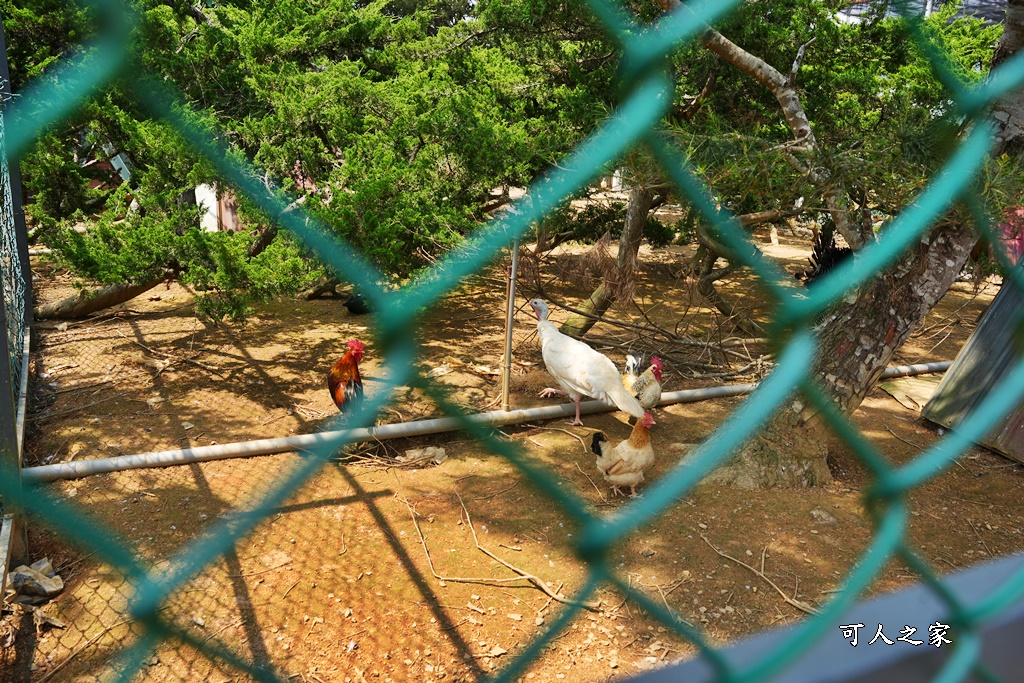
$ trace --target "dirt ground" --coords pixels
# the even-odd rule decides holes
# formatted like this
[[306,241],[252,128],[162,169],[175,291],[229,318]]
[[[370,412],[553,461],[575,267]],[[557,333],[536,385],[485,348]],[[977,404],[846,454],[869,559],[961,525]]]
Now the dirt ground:
[[[554,592],[569,597],[586,582],[586,565],[573,553],[579,525],[563,507],[531,483],[514,465],[460,433],[363,445],[356,461],[331,463],[218,560],[190,579],[161,612],[193,640],[164,640],[145,661],[138,681],[249,681],[233,667],[196,650],[214,647],[298,681],[476,681],[500,669],[558,617],[563,606],[506,565],[536,577]],[[150,292],[107,314],[76,323],[37,323],[26,466],[316,432],[336,417],[323,376],[353,336],[368,343],[362,374],[372,396],[389,373],[371,338],[372,316],[350,316],[337,299],[266,304],[244,324],[211,323],[194,317],[192,293],[175,284]],[[829,460],[836,482],[817,489],[749,491],[706,484],[612,551],[613,565],[628,584],[720,643],[804,617],[774,589],[814,607],[827,601],[871,540],[872,528],[862,504],[870,474],[842,445],[833,444]],[[87,519],[106,527],[157,574],[173,570],[215,523],[253,507],[306,459],[293,453],[105,475],[47,485]],[[48,556],[67,587],[44,611],[67,625],[35,633],[28,618],[0,662],[10,672],[31,669],[31,681],[85,681],[108,677],[139,631],[127,611],[135,581],[69,542],[65,532],[32,526],[33,559]],[[911,540],[937,569],[947,572],[1022,549],[1024,467],[974,447],[953,468],[912,494]],[[580,612],[528,668],[524,680],[582,682],[620,679],[695,654],[695,650],[616,589],[597,590],[598,608]],[[466,410],[493,410],[499,406],[505,294],[502,265],[469,281],[428,314],[420,331],[421,364]],[[585,416],[583,428],[557,422],[510,427],[502,433],[560,486],[601,515],[612,515],[631,501],[610,497],[587,446],[596,429],[617,441],[630,433],[622,412]],[[695,339],[718,341],[730,330],[696,299],[682,273],[687,248],[651,251],[645,246],[636,307],[618,308],[614,316],[638,324],[653,323]],[[682,347],[640,340],[635,330],[601,325],[591,340],[620,365],[627,347],[656,350],[666,358],[666,391],[757,379],[764,346]],[[898,357],[899,364],[953,359],[998,289],[958,282]],[[906,462],[939,438],[937,430],[882,390],[875,390],[853,417],[864,434],[893,462]],[[647,478],[653,482],[677,465],[689,446],[709,436],[745,399],[738,397],[662,408],[653,435],[658,457]],[[521,295],[514,341],[513,407],[550,404],[535,393],[546,384],[532,317]],[[379,422],[407,421],[439,414],[417,389],[399,388]],[[761,246],[792,273],[805,264],[808,238],[784,233],[776,247],[761,233]],[[750,278],[740,276],[722,289],[741,309],[761,318],[769,313]],[[553,297],[577,302],[585,289],[558,283],[555,273],[579,258],[575,247],[541,268]],[[35,288],[43,302],[70,292],[68,276],[37,262]],[[395,458],[424,445],[444,448],[448,459],[438,466],[397,465]],[[904,566],[890,562],[871,592],[893,590],[916,580]]]

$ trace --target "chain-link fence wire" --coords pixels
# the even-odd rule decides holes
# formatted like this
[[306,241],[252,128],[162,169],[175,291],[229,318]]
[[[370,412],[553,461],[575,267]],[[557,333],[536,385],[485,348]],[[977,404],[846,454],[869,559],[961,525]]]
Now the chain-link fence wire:
[[[77,321],[37,321],[34,325],[31,396],[28,422],[34,437],[26,443],[25,466],[44,465],[85,456],[86,451],[112,456],[164,450],[185,446],[273,438],[290,433],[313,433],[336,409],[323,399],[323,371],[310,365],[308,356],[280,351],[309,343],[311,330],[299,323],[294,309],[301,306],[304,315],[323,321],[314,344],[324,346],[328,339],[353,335],[350,319],[331,319],[324,313],[333,303],[325,301],[276,305],[279,316],[254,314],[245,330],[194,315],[195,293],[177,283],[160,284],[118,310]],[[71,276],[46,262],[36,264],[35,300],[39,306],[77,294]],[[100,428],[131,420],[132,430],[105,431]],[[259,343],[246,345],[247,330],[260,329]],[[182,431],[183,420],[195,426]]]
[[[449,414],[463,415],[414,365],[418,355],[414,332],[422,311],[486,264],[504,247],[635,144],[646,145],[675,185],[714,227],[716,237],[733,251],[735,259],[756,273],[776,309],[770,333],[779,346],[777,367],[741,407],[683,462],[611,518],[603,518],[510,444],[465,420],[463,429],[512,464],[580,526],[577,554],[587,562],[587,580],[568,606],[499,673],[496,680],[514,680],[569,623],[599,587],[609,584],[627,592],[657,619],[692,642],[715,668],[719,682],[757,681],[781,670],[837,624],[838,618],[894,556],[904,560],[945,602],[959,639],[937,682],[956,681],[972,669],[986,680],[996,680],[978,660],[980,625],[1024,596],[1024,571],[994,590],[977,605],[962,605],[945,589],[935,570],[906,541],[908,494],[940,473],[1024,397],[1024,359],[956,430],[904,466],[892,466],[843,415],[838,414],[810,374],[807,361],[816,351],[812,323],[819,312],[896,260],[957,200],[973,208],[979,230],[995,242],[996,234],[974,196],[974,178],[990,151],[994,133],[984,114],[993,101],[1024,83],[1024,54],[1003,63],[982,86],[967,89],[949,73],[940,54],[919,31],[916,35],[969,131],[920,196],[858,257],[834,271],[806,298],[795,296],[778,268],[761,255],[729,213],[718,208],[686,160],[655,129],[672,101],[673,85],[665,61],[676,45],[697,35],[704,25],[727,13],[737,2],[698,2],[672,12],[655,26],[641,27],[616,3],[589,0],[587,4],[619,42],[624,56],[619,74],[624,96],[620,108],[555,170],[537,181],[516,209],[473,234],[465,245],[412,284],[390,293],[372,284],[384,280],[360,254],[301,211],[283,212],[286,202],[256,179],[254,169],[217,141],[223,138],[199,122],[171,89],[143,73],[123,73],[132,13],[118,2],[98,2],[106,28],[86,52],[58,67],[52,77],[28,90],[12,108],[7,133],[8,150],[20,154],[43,131],[116,76],[125,80],[143,107],[169,123],[220,171],[221,176],[302,240],[347,281],[363,283],[363,293],[378,312],[376,346],[390,372],[384,386],[347,419],[346,426],[370,426],[398,385],[419,386]],[[608,560],[609,548],[674,505],[764,425],[793,392],[801,392],[875,475],[867,497],[876,528],[871,542],[835,597],[789,635],[783,648],[741,669],[727,662],[702,631],[676,619],[666,607],[631,589]],[[200,637],[173,617],[189,599],[184,588],[224,562],[230,567],[237,544],[323,471],[324,465],[348,440],[343,435],[330,438],[251,490],[250,499],[237,502],[241,512],[220,518],[207,533],[178,547],[167,561],[151,562],[125,536],[44,487],[22,492],[9,476],[0,477],[0,493],[125,577],[119,594],[136,637],[109,658],[115,680],[130,680],[146,665],[155,648],[171,642],[181,652],[195,651],[184,674],[199,675],[212,668],[241,670],[259,680],[280,680],[272,670],[237,653],[216,636]],[[1006,264],[1009,285],[1024,293],[1024,274]]]
[[[0,279],[9,351],[9,359],[13,397],[16,403],[18,390],[21,385],[24,345],[27,317],[27,285],[24,278],[21,258],[17,243],[15,220],[7,153],[5,147],[7,137],[4,118],[0,113]],[[0,102],[0,107],[5,106],[7,102]]]

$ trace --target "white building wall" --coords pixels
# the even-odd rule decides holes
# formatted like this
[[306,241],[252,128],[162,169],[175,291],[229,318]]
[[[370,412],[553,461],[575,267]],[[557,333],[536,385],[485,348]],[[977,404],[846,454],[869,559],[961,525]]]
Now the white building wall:
[[218,202],[215,186],[203,184],[196,187],[195,193],[197,206],[199,206],[202,213],[201,218],[201,226],[204,231],[211,232],[217,232],[219,228],[218,213]]

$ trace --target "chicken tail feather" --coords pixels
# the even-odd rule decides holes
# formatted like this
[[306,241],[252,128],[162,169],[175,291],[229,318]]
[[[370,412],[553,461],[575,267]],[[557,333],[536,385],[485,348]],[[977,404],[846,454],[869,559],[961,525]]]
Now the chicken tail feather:
[[612,386],[607,393],[610,400],[621,410],[637,418],[643,418],[645,410],[638,400],[628,393],[624,387],[620,385],[618,386]]

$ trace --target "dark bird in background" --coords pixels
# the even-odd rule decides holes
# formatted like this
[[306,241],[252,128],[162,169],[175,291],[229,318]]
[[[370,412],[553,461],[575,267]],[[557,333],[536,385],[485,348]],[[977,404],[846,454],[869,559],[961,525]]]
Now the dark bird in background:
[[371,308],[359,292],[353,292],[343,304],[348,310],[350,314],[356,315],[367,314],[371,312]]
[[821,229],[814,239],[812,253],[809,259],[810,266],[806,269],[796,273],[794,277],[806,287],[809,287],[816,279],[826,274],[853,255],[853,251],[848,247],[838,247],[835,238],[835,225],[829,217],[823,221]]
[[329,372],[327,378],[328,387],[334,402],[341,412],[351,412],[360,404],[363,398],[363,388],[358,366],[364,354],[364,344],[357,340],[351,340],[347,342],[348,350],[341,359],[336,362]]

